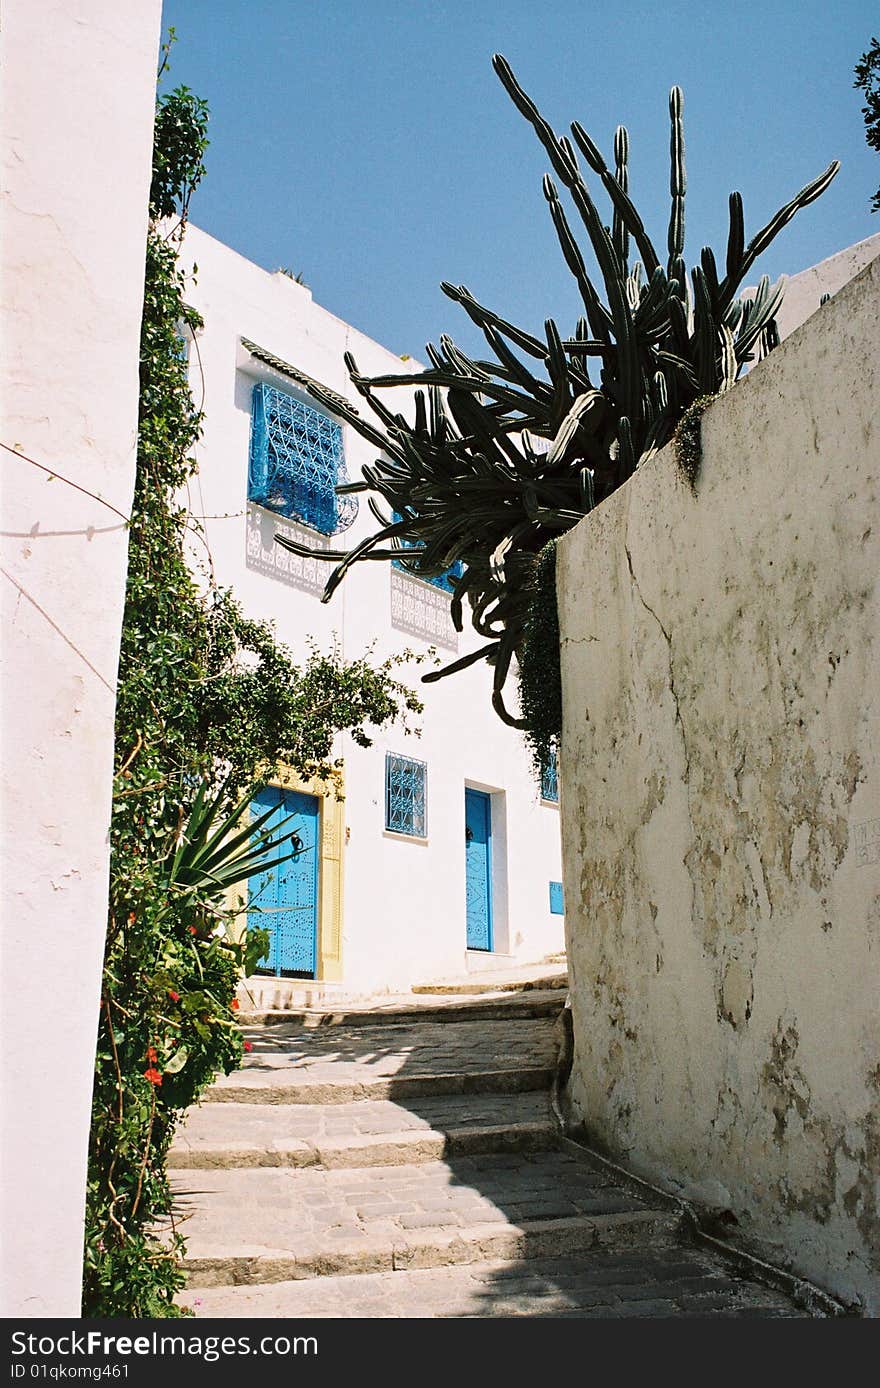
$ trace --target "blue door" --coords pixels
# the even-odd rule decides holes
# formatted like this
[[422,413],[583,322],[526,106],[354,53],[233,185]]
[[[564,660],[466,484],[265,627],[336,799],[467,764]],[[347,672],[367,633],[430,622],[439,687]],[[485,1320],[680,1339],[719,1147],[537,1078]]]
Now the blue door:
[[[271,786],[259,792],[250,805],[255,818],[274,806],[275,812],[263,828],[274,829],[293,813],[298,817],[286,826],[286,832],[294,831],[298,838],[283,847],[282,853],[298,848],[297,856],[249,879],[249,904],[254,908],[250,924],[268,930],[271,942],[268,955],[259,962],[258,971],[287,976],[314,977],[316,968],[318,857],[318,799],[311,796]],[[267,859],[277,856],[269,850]]]
[[491,831],[491,802],[488,794],[466,788],[465,793],[466,881],[467,949],[492,951]]

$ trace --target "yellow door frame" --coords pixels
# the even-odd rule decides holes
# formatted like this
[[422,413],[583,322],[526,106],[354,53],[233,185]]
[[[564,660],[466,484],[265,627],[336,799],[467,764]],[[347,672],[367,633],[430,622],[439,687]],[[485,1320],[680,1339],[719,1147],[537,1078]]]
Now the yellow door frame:
[[[345,833],[344,790],[344,774],[342,768],[336,769],[332,778],[315,777],[304,779],[283,763],[268,781],[268,785],[313,796],[319,803],[319,842],[317,924],[316,981],[340,981],[342,976],[343,845]],[[247,914],[245,910],[239,939],[247,928]],[[232,896],[240,900],[238,892],[233,892]]]

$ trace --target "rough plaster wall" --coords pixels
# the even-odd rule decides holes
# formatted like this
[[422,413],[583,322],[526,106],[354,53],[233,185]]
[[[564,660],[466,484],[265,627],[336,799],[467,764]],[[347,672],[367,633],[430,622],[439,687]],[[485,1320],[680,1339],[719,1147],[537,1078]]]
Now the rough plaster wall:
[[[3,1070],[2,1093],[3,1315],[77,1317],[80,1312],[85,1171],[106,913],[115,692],[136,436],[139,338],[160,0],[84,0],[73,7],[58,0],[6,0],[2,36],[3,140],[2,267],[3,615]],[[15,449],[106,500],[117,512],[13,455]]]
[[880,682],[875,584],[878,567],[877,430],[880,259],[875,261],[704,417],[702,475],[692,496],[668,448],[561,542],[559,565],[564,711],[562,820],[576,1052],[569,1096],[594,1140],[694,1199],[734,1211],[744,1235],[825,1287],[880,1311],[878,956],[880,952],[880,774],[877,755]]

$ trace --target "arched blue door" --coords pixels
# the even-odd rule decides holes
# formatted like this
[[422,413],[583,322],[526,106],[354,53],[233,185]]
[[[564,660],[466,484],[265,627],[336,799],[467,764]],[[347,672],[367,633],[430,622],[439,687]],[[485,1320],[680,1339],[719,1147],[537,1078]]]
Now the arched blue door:
[[[317,942],[318,839],[319,803],[316,797],[271,786],[259,792],[250,804],[254,818],[274,807],[275,812],[264,827],[272,830],[293,813],[297,817],[285,829],[295,831],[300,843],[297,856],[249,879],[249,906],[253,908],[250,919],[252,925],[266,929],[270,935],[269,953],[259,962],[258,971],[277,975],[315,977]],[[283,846],[282,852],[290,852],[295,843]],[[274,857],[270,849],[266,859]]]
[[489,795],[466,787],[465,794],[466,881],[467,949],[492,951],[491,817],[491,801]]

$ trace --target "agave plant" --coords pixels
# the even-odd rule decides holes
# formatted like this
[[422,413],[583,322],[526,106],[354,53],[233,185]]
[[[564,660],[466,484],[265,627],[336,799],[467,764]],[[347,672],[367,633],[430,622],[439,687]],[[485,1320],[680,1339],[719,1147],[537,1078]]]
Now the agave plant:
[[[267,823],[277,811],[274,806],[253,820],[249,816],[252,790],[226,812],[222,812],[227,799],[225,785],[209,790],[207,783],[202,780],[185,824],[181,828],[168,864],[167,880],[169,896],[187,894],[210,913],[214,904],[222,900],[227,890],[259,872],[263,872],[295,857],[302,849],[292,825],[299,816],[292,814],[270,829]],[[289,842],[291,851],[280,853]]]
[[[322,599],[327,602],[353,563],[397,558],[416,573],[436,578],[458,563],[458,576],[450,581],[452,622],[461,631],[466,597],[474,627],[487,644],[424,679],[428,683],[484,659],[494,668],[493,706],[506,722],[523,727],[505,708],[503,690],[513,657],[521,647],[529,581],[537,555],[549,540],[572,527],[670,439],[685,410],[697,399],[732,387],[747,363],[771,349],[777,340],[774,318],[784,290],[762,277],[753,296],[736,297],[755,260],[798,211],[823,193],[839,169],[836,161],[798,193],[746,244],[742,198],[733,192],[729,201],[729,230],[723,272],[708,246],[688,276],[684,259],[685,164],[681,90],[670,92],[670,213],[665,257],[658,254],[628,193],[628,132],[620,126],[615,134],[613,172],[579,122],[571,124],[572,139],[556,134],[520,86],[505,58],[495,54],[494,69],[515,105],[532,125],[585,230],[601,275],[601,291],[592,281],[553,177],[545,175],[543,191],[565,261],[576,282],[584,310],[571,336],[565,337],[551,318],[545,322],[543,338],[517,327],[479,303],[465,286],[440,286],[481,329],[493,357],[472,360],[447,336],[426,347],[431,366],[415,374],[364,377],[351,353],[344,358],[352,382],[377,422],[310,385],[314,398],[346,421],[381,452],[362,480],[337,488],[340,493],[366,492],[378,529],[349,552],[315,552],[283,536],[275,541],[294,552],[336,561]],[[389,409],[375,391],[416,385],[413,421]],[[581,157],[611,201],[611,226],[604,225],[581,166]]]

